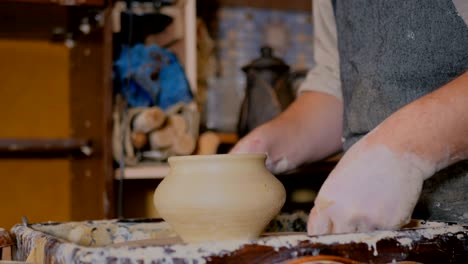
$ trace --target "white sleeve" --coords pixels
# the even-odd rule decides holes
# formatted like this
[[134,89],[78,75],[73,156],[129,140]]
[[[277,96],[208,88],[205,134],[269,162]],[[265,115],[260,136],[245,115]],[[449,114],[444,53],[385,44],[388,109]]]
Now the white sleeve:
[[333,95],[342,101],[342,95],[339,64],[339,56],[337,42],[337,34],[335,18],[331,0],[313,0],[313,7],[314,43],[314,53],[315,65],[309,72],[306,78],[298,90],[298,95],[306,91],[317,91]]
[[464,0],[453,0],[453,3],[458,12],[459,16],[461,16],[465,22],[466,25],[468,25],[468,1]]

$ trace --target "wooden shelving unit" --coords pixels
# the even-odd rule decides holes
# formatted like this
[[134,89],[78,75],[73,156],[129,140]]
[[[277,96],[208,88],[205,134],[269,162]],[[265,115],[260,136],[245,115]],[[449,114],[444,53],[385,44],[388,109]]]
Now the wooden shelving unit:
[[[1,226],[6,227],[18,222],[23,214],[33,221],[61,221],[115,218],[111,143],[112,113],[112,36],[110,10],[105,4],[109,1],[99,0],[74,1],[12,0],[0,2],[0,50],[2,58],[0,77],[4,101],[2,105],[5,115],[13,118],[5,119],[1,135],[0,150],[2,154],[0,175],[4,189],[0,194],[2,200],[15,202],[2,208],[7,211],[3,216]],[[89,31],[81,32],[79,28],[80,22],[87,19],[90,23]],[[74,155],[84,151],[90,155]],[[65,35],[69,36],[69,42],[65,42]]]
[[[182,64],[193,94],[197,94],[197,68],[196,25],[196,0],[178,0],[174,6],[166,6],[161,9],[161,13],[171,16],[174,19],[169,30],[173,38],[181,42],[173,51],[176,53]],[[150,164],[145,163],[130,167],[125,167],[123,175],[123,179],[135,180],[142,179],[161,179],[165,177],[169,170],[168,164],[164,163],[159,164],[149,163]],[[121,172],[119,168],[114,171],[114,179],[117,180],[121,179]]]

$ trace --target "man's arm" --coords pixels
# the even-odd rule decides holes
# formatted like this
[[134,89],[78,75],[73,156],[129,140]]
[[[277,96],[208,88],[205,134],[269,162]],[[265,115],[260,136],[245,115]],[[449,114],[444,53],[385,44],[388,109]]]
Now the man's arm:
[[392,115],[380,125],[368,136],[367,144],[371,145],[380,144],[386,145],[389,149],[400,155],[410,154],[416,156],[430,167],[420,169],[427,170],[425,178],[432,176],[435,172],[448,166],[454,163],[468,158],[468,72],[465,73],[439,89],[407,105]]
[[298,99],[277,118],[253,131],[240,141],[231,152],[235,153],[244,152],[265,152],[269,155],[266,164],[269,170],[275,173],[280,173],[294,168],[304,163],[322,159],[340,150],[342,146],[341,139],[342,130],[343,110],[341,87],[339,72],[339,58],[337,46],[336,26],[333,12],[333,8],[330,0],[315,0],[313,4],[314,34],[314,57],[316,65],[308,74],[306,79],[300,87]]
[[423,181],[439,170],[468,157],[468,72],[465,73],[437,90],[401,108],[348,150],[322,186],[309,217],[308,228],[309,234],[317,234],[351,232],[398,228],[409,222],[412,213],[422,190]]
[[261,126],[253,131],[239,142],[230,153],[240,153],[265,152],[268,154],[267,166],[272,172],[279,173],[294,168],[303,163],[315,161],[326,157],[340,150],[342,146],[341,139],[343,114],[343,106],[342,101],[333,96],[320,92],[309,91],[311,92],[303,92],[302,95],[281,114],[273,120]]

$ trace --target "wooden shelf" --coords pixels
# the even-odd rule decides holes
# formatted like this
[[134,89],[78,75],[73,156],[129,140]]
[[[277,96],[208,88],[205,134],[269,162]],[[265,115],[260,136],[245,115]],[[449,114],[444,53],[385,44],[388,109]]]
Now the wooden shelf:
[[[166,163],[157,164],[151,163],[147,164],[143,163],[136,166],[130,167],[125,167],[123,178],[126,179],[131,179],[135,180],[140,179],[161,179],[165,177],[169,172],[169,165]],[[207,147],[199,147],[198,151],[194,154],[201,154],[208,155],[216,153],[216,149],[218,148],[219,144],[235,144],[238,140],[237,134],[233,133],[224,133],[206,132],[201,134],[199,140],[199,145],[204,145]],[[114,172],[114,177],[117,181],[121,177],[119,168]],[[204,149],[210,152],[200,153],[201,149]],[[215,139],[211,138],[215,135]],[[207,140],[203,140],[204,137]]]
[[30,3],[37,4],[37,3],[44,4],[54,4],[70,6],[86,5],[93,6],[104,6],[106,2],[105,0],[6,0],[6,2],[26,3]]
[[60,156],[74,154],[79,154],[87,156],[91,155],[93,151],[90,140],[85,139],[65,138],[64,139],[58,138],[49,138],[27,139],[3,138],[0,141],[0,157],[26,157],[35,156],[39,157]]

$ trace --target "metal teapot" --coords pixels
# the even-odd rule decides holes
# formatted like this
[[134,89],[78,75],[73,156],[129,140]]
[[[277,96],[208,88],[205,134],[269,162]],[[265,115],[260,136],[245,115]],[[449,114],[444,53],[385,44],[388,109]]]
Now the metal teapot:
[[290,81],[290,67],[282,60],[273,55],[273,48],[265,46],[260,49],[261,56],[242,68],[246,75],[247,81],[247,85],[245,91],[245,96],[241,106],[240,115],[238,125],[238,133],[241,137],[260,125],[272,119],[283,111],[294,99],[294,93]]

